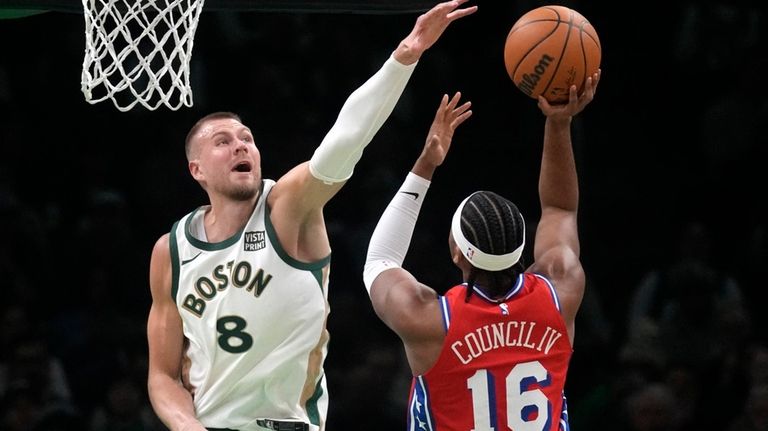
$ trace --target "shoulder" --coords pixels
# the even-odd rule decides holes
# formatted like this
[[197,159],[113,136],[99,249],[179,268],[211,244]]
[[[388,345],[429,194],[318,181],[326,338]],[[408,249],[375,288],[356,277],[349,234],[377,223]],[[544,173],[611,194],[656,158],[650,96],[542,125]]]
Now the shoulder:
[[170,252],[170,233],[165,233],[157,239],[154,245],[152,253],[152,257],[154,260],[157,254],[167,254],[170,259],[169,250]]
[[465,284],[459,284],[452,287],[445,292],[442,296],[447,302],[452,303],[458,299],[463,300],[466,295],[466,291],[467,287]]
[[172,280],[172,269],[170,246],[170,234],[166,233],[157,240],[153,248],[150,263],[150,288],[152,295],[154,301],[166,300],[170,300],[171,296]]
[[[466,284],[459,284],[450,288],[442,295],[438,296],[439,301],[438,301],[441,317],[448,322],[453,321],[455,317],[462,316],[464,315],[464,309],[470,307],[470,303],[476,304],[476,292],[471,295],[469,301],[467,298],[467,292],[469,288]],[[482,301],[485,302],[484,298]]]
[[560,307],[561,312],[569,329],[569,334],[572,338],[572,327],[583,297],[586,283],[586,279],[584,271],[578,256],[570,247],[558,246],[549,250],[541,256],[527,271],[543,276],[550,286],[554,288]]
[[551,302],[560,313],[562,311],[558,292],[553,282],[546,276],[539,273],[531,272],[524,272],[524,279],[523,290],[528,293],[532,293],[547,299],[547,302]]
[[541,275],[545,277],[554,284],[578,282],[580,279],[583,283],[584,278],[583,269],[578,254],[571,248],[564,245],[552,247],[540,256],[536,260],[527,271]]
[[578,255],[567,246],[553,248],[539,258],[527,271],[544,277],[555,289],[559,296],[573,296],[577,298],[579,303],[585,287],[586,280],[583,268]]
[[171,264],[171,256],[170,233],[167,233],[158,238],[154,245],[151,256],[150,265],[150,273],[151,277],[156,277],[165,271],[170,272]]

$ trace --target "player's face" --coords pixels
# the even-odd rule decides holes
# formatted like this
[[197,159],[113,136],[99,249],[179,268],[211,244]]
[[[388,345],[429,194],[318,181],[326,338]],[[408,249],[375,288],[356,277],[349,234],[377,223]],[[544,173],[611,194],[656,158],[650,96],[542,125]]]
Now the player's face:
[[247,200],[255,196],[261,186],[260,154],[256,146],[250,130],[240,122],[234,119],[225,118],[212,120],[203,126],[195,137],[198,148],[198,158],[190,162],[190,169],[197,180],[201,182],[209,193],[218,193],[236,200]]

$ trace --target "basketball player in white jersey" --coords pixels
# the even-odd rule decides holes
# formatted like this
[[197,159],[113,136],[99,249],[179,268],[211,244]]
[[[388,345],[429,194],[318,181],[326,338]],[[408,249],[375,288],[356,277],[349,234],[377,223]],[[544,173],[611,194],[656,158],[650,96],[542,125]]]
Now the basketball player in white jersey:
[[233,113],[215,113],[198,120],[185,140],[189,171],[207,193],[211,204],[192,210],[155,243],[150,264],[151,308],[148,320],[149,364],[148,391],[157,416],[173,431],[230,430],[237,431],[288,430],[324,431],[328,395],[323,370],[328,336],[326,328],[330,247],[323,216],[323,207],[349,179],[361,154],[393,109],[422,53],[434,44],[452,21],[476,12],[477,6],[458,8],[468,0],[442,2],[418,18],[412,31],[396,48],[380,70],[348,97],[335,123],[309,161],[301,163],[276,181],[262,178],[259,151],[249,128]]

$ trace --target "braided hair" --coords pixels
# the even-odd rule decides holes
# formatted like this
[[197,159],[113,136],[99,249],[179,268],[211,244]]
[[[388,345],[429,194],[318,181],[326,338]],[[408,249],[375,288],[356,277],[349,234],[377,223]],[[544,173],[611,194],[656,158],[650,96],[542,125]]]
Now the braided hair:
[[[493,192],[487,191],[478,191],[469,197],[461,210],[460,219],[461,232],[469,243],[484,253],[497,256],[511,253],[522,246],[525,240],[525,223],[521,213],[514,203]],[[493,271],[482,269],[473,264],[468,275],[466,296],[465,301],[469,300],[476,279],[481,274],[488,284],[484,286],[491,297],[499,297],[509,290],[519,274],[524,271],[524,264],[521,258],[510,266],[501,270]]]

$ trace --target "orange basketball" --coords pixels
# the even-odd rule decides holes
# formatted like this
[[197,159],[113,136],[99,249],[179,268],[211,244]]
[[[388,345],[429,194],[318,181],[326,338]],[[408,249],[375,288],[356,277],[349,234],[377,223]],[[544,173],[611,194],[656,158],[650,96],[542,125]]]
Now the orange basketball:
[[583,91],[587,77],[598,71],[601,59],[601,45],[596,31],[586,18],[576,11],[567,7],[555,5],[548,5],[531,10],[522,16],[512,27],[505,42],[504,59],[507,72],[514,83],[523,93],[533,98],[541,94],[552,104],[568,102],[570,85],[576,85],[579,95]]

